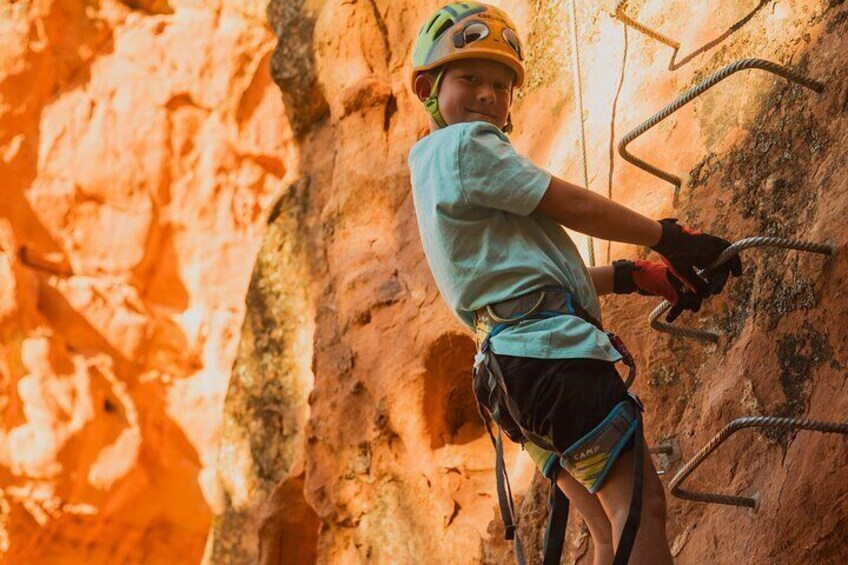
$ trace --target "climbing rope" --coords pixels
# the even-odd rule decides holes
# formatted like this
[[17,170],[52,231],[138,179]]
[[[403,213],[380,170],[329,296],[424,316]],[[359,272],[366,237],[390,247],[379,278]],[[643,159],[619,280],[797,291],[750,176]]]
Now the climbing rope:
[[682,483],[691,475],[694,470],[730,436],[741,429],[756,427],[770,428],[779,430],[790,429],[816,431],[824,433],[836,433],[848,435],[848,423],[838,423],[794,418],[761,416],[762,417],[745,417],[734,420],[723,429],[678,472],[669,484],[671,492],[675,497],[701,502],[739,506],[757,509],[759,504],[759,496],[749,497],[720,494],[707,492],[686,490],[682,488]]
[[[608,193],[608,199],[613,200],[613,182],[615,167],[615,127],[617,112],[619,98],[623,87],[626,75],[628,51],[629,46],[627,26],[622,24],[623,38],[623,47],[621,71],[618,84],[612,105],[610,123],[609,154]],[[606,262],[611,264],[611,248],[612,242],[607,240]]]
[[808,78],[780,65],[761,59],[743,59],[727,66],[711,75],[703,81],[682,94],[670,104],[623,137],[618,146],[619,154],[626,160],[640,168],[674,185],[676,196],[682,185],[682,179],[641,159],[636,157],[626,150],[630,143],[692,100],[729,76],[739,71],[747,69],[760,69],[782,77],[819,93],[823,91],[824,85],[820,82]]
[[[703,270],[702,274],[707,275],[743,250],[754,247],[774,247],[821,254],[830,255],[834,252],[834,248],[829,245],[775,237],[758,236],[743,239],[736,242],[727,248],[716,261]],[[660,321],[659,317],[670,309],[672,305],[669,301],[664,301],[653,310],[649,317],[650,326],[656,330],[671,334],[714,342],[718,342],[719,334],[711,331],[681,327],[676,327],[669,323]]]
[[615,8],[614,16],[626,25],[640,32],[677,50],[681,46],[678,42],[640,23],[631,17],[625,12],[629,0],[620,0]]
[[[582,168],[584,187],[589,190],[588,162],[584,120],[584,109],[582,91],[582,74],[580,58],[575,0],[570,0],[571,24],[571,33],[573,74],[573,79],[574,83],[573,87],[579,121],[579,140],[581,148],[582,160]],[[595,265],[594,242],[592,237],[587,235],[587,249],[590,267]]]

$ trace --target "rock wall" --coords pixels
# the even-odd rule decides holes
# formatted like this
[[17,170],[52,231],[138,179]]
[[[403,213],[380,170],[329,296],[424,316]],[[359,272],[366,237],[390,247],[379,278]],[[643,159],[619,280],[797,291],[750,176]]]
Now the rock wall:
[[[148,562],[271,563],[509,563],[512,549],[502,540],[494,489],[493,456],[467,385],[475,343],[441,303],[420,248],[406,169],[407,150],[427,131],[425,114],[407,87],[411,44],[420,23],[439,3],[366,0],[214,0],[0,0],[0,553],[8,563]],[[680,0],[633,0],[626,12],[680,42],[677,52],[610,17],[615,1],[577,5],[590,188],[653,217],[669,216],[733,239],[764,233],[833,243],[838,252],[830,259],[777,250],[745,251],[746,275],[686,322],[723,331],[715,346],[669,337],[646,327],[652,300],[618,296],[604,301],[606,324],[622,334],[639,358],[641,377],[634,388],[647,404],[648,442],[676,446],[659,464],[673,473],[733,417],[764,414],[839,420],[846,410],[845,240],[848,86],[848,6],[840,0],[761,0],[694,4]],[[846,440],[807,432],[783,434],[746,431],[731,439],[691,480],[706,490],[761,496],[758,512],[670,499],[669,533],[677,563],[841,563],[847,559]],[[527,85],[514,102],[517,149],[562,178],[582,182],[566,1],[499,1],[521,27],[528,53]],[[747,56],[781,63],[827,84],[820,95],[755,69],[730,77],[632,144],[633,153],[687,178],[681,191],[620,159],[613,147],[624,134],[709,73]],[[540,555],[546,492],[529,460],[513,447],[506,454],[529,554]],[[579,517],[573,514],[567,544],[567,562],[591,563],[592,546]],[[597,261],[646,255],[644,249],[595,241]]]
[[250,271],[260,245],[268,208],[297,173],[296,150],[279,90],[270,77],[270,62],[276,42],[260,1],[111,0],[3,0],[0,5],[0,372],[0,553],[8,563],[198,563],[218,498],[214,473],[228,379],[237,350]]
[[[213,563],[288,562],[353,563],[509,563],[511,550],[500,538],[491,448],[474,409],[468,380],[474,343],[440,301],[419,246],[405,160],[410,146],[427,131],[424,111],[408,90],[409,54],[418,25],[439,3],[322,0],[288,3],[274,0],[268,9],[279,40],[272,67],[295,131],[301,175],[270,227],[247,296],[248,316],[225,411],[224,458],[241,451],[249,462],[219,467],[226,509],[215,519],[206,558]],[[848,191],[839,183],[846,166],[846,33],[848,9],[841,1],[747,1],[694,4],[680,0],[631,1],[627,12],[681,42],[676,52],[612,19],[613,3],[578,3],[590,187],[653,217],[678,216],[688,224],[735,239],[763,233],[832,243],[838,251],[831,259],[775,249],[745,252],[746,274],[687,323],[721,328],[724,335],[715,346],[667,336],[648,329],[646,318],[655,303],[639,296],[605,299],[606,324],[620,332],[638,355],[642,376],[634,388],[648,406],[646,431],[651,444],[672,443],[676,451],[657,463],[673,473],[732,418],[750,415],[799,415],[839,421],[846,408],[845,319],[848,303],[838,288],[846,273],[844,214]],[[839,563],[848,557],[844,542],[848,528],[844,464],[848,442],[834,435],[747,432],[730,440],[692,479],[707,490],[761,495],[759,512],[670,499],[669,534],[678,563]],[[514,104],[516,148],[561,177],[583,182],[571,73],[566,1],[499,1],[524,32],[528,54],[528,83]],[[756,56],[789,66],[828,85],[820,95],[758,70],[740,72],[703,95],[633,144],[631,151],[688,178],[677,199],[671,186],[625,162],[612,151],[617,140],[684,90],[730,62]],[[528,460],[512,448],[508,462],[531,555],[539,556],[544,515],[544,489]],[[590,563],[592,551],[585,529],[575,515],[568,538],[568,562]],[[645,249],[596,241],[597,261],[645,255]],[[256,330],[279,333],[274,344]],[[314,326],[291,325],[299,315]],[[311,353],[302,342],[312,332]],[[282,263],[291,271],[267,268]]]

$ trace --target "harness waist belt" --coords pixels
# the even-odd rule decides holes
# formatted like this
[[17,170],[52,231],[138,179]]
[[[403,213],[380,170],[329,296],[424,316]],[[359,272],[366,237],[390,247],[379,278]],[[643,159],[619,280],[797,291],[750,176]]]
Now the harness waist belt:
[[541,318],[565,314],[575,315],[590,323],[600,330],[603,329],[599,321],[590,315],[572,299],[572,293],[563,287],[549,286],[538,290],[513,298],[483,307],[475,311],[475,326],[478,338],[482,342],[493,331],[499,326],[510,326],[531,318]]
[[479,350],[475,363],[476,367],[482,360],[482,356],[489,348],[489,340],[505,328],[529,319],[548,318],[561,315],[574,315],[591,324],[606,334],[612,346],[617,350],[628,369],[628,375],[624,383],[628,389],[637,377],[635,360],[619,336],[611,332],[604,330],[599,320],[590,315],[578,302],[573,299],[572,294],[568,289],[557,286],[548,286],[541,289],[507,300],[485,306],[475,311],[475,329],[478,340]]

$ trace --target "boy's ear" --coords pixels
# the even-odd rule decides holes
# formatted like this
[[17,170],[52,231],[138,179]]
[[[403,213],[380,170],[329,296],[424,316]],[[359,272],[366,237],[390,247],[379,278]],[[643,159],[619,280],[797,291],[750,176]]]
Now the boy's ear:
[[430,75],[430,73],[423,73],[416,77],[414,84],[414,91],[421,102],[424,102],[430,95],[435,78]]

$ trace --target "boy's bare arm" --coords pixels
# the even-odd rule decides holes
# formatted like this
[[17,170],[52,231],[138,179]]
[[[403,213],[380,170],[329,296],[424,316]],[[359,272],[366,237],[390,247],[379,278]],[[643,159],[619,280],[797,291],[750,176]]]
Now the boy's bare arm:
[[600,266],[588,267],[588,271],[598,296],[609,294],[613,294],[614,282],[614,268],[610,265],[605,266]]
[[658,243],[662,234],[662,228],[659,222],[646,217],[605,197],[581,187],[552,176],[549,187],[534,211],[542,214],[575,231],[602,239],[647,246],[652,246]]

